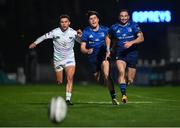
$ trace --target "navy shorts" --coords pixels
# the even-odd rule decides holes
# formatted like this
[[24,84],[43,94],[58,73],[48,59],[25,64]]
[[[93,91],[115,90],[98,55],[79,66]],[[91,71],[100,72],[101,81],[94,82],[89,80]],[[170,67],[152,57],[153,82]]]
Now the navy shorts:
[[88,54],[88,59],[90,66],[90,68],[93,74],[94,73],[101,71],[101,65],[104,60],[105,60],[106,53],[106,49],[103,45],[103,47],[101,47],[97,49],[98,48],[94,49],[96,48],[93,49],[93,53],[89,55]]
[[122,60],[126,62],[127,66],[128,67],[132,68],[136,68],[137,61],[138,57],[138,51],[136,50],[128,50],[130,49],[123,50],[119,49],[121,48],[116,48],[114,55],[114,59],[117,60]]

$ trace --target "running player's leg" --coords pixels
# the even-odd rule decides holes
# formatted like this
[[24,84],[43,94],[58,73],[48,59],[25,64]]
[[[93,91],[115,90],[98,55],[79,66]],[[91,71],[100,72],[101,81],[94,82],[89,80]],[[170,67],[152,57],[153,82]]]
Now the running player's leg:
[[127,102],[126,89],[126,83],[125,76],[126,62],[122,60],[117,60],[116,63],[118,71],[118,84],[119,84],[122,95],[122,102],[126,103]]
[[90,69],[93,74],[94,78],[96,81],[97,82],[99,82],[100,78],[100,67],[97,61],[97,56],[92,54],[92,56],[91,54],[88,58],[88,61]]
[[75,65],[69,65],[71,66],[67,66],[65,69],[66,76],[67,80],[66,89],[66,101],[68,105],[74,105],[70,102],[71,100],[72,93],[73,87],[73,79],[75,71]]
[[126,58],[127,60],[127,68],[128,66],[127,73],[127,83],[128,85],[132,85],[134,81],[136,73],[136,67],[138,55],[139,54],[135,51],[131,51],[133,52],[128,53]]
[[101,66],[101,70],[102,70],[105,83],[108,88],[109,91],[111,96],[113,105],[118,105],[119,104],[117,100],[116,99],[116,95],[114,87],[114,83],[110,75],[109,71],[110,69],[109,70],[110,65],[109,67],[109,61],[103,61]]
[[94,77],[97,82],[99,82],[100,78],[100,72],[96,72],[92,74],[94,75]]
[[57,84],[60,85],[63,83],[63,70],[61,71],[56,71],[56,76]]
[[63,66],[59,65],[55,65],[55,71],[57,84],[60,85],[63,83]]
[[136,72],[136,68],[134,68],[128,67],[127,76],[127,85],[133,85],[134,80],[135,78]]

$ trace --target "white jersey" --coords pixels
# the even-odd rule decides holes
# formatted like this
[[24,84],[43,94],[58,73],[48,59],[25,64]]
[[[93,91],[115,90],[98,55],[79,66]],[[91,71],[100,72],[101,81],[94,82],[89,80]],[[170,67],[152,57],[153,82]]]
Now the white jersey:
[[54,63],[55,67],[59,66],[62,62],[64,62],[69,59],[74,60],[74,51],[73,49],[75,40],[77,36],[77,32],[73,29],[69,27],[66,31],[63,32],[59,27],[51,31],[38,38],[35,42],[37,44],[41,43],[43,40],[48,39],[53,39],[54,49]]

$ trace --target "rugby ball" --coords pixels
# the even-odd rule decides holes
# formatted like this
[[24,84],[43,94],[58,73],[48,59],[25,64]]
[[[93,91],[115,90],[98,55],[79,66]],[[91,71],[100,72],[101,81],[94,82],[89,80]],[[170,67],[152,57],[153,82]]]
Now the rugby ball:
[[65,101],[62,97],[58,96],[59,97],[53,97],[50,102],[49,105],[48,112],[49,118],[52,122],[56,123],[60,123],[61,122],[65,119],[67,112],[67,105]]

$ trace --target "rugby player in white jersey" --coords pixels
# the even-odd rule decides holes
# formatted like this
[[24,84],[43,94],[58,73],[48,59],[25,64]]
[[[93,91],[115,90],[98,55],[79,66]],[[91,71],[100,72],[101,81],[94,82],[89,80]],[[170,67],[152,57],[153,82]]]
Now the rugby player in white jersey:
[[35,48],[38,44],[47,39],[51,39],[53,40],[54,50],[54,68],[56,73],[56,77],[58,84],[62,84],[63,82],[63,69],[65,70],[66,78],[67,78],[66,91],[66,103],[69,105],[73,105],[72,101],[71,103],[71,98],[73,86],[73,78],[75,71],[75,62],[74,51],[73,49],[75,40],[78,42],[82,34],[81,30],[76,31],[71,28],[70,27],[70,18],[68,15],[64,14],[65,15],[61,15],[59,21],[59,27],[51,31],[36,39],[36,41],[29,45],[30,50],[31,49]]

